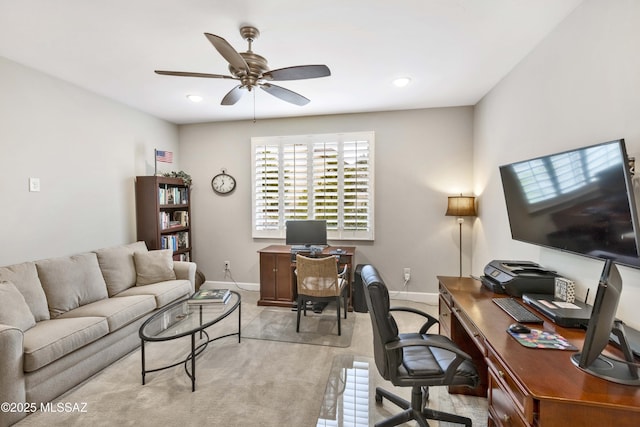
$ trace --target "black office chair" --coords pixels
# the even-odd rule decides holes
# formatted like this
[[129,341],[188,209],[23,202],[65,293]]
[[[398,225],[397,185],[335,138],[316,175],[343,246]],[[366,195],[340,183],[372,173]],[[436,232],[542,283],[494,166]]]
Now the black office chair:
[[[451,385],[475,387],[479,380],[478,373],[469,355],[459,349],[457,345],[445,336],[436,334],[427,334],[427,330],[438,323],[437,319],[419,310],[407,307],[390,308],[389,293],[384,283],[373,266],[367,265],[361,269],[365,297],[372,323],[375,363],[380,374],[394,385],[412,387],[411,403],[379,387],[376,388],[376,402],[382,403],[383,397],[405,410],[388,419],[376,424],[377,427],[398,425],[413,419],[421,426],[428,426],[427,419],[451,422],[472,426],[472,422],[469,418],[425,408],[429,386],[447,386]],[[418,333],[399,333],[397,325],[391,311],[404,311],[421,315],[427,319]]]

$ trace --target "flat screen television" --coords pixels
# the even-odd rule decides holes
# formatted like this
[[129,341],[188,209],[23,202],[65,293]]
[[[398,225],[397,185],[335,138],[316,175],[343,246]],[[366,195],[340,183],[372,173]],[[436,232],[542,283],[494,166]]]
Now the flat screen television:
[[[573,363],[590,374],[618,383],[640,386],[638,378],[638,365],[633,363],[633,355],[624,333],[624,325],[615,318],[622,288],[622,281],[615,263],[640,268],[640,259],[638,251],[638,220],[635,200],[624,139],[604,143],[501,166],[500,171],[512,236],[516,240],[605,260],[588,326],[582,351],[572,357]],[[612,331],[621,344],[625,360],[604,356],[603,351],[608,344]]]
[[313,246],[327,246],[327,229],[325,220],[291,220],[286,222],[286,244],[294,246],[303,246],[309,248]]
[[638,223],[635,201],[624,141],[621,139],[502,166],[500,170],[511,232],[513,239],[592,257],[612,260],[619,264],[640,268],[640,259],[638,251]]

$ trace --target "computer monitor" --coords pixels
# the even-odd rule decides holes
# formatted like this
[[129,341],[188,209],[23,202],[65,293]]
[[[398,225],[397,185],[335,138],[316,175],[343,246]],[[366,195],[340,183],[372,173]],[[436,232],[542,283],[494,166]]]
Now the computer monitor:
[[[611,260],[607,260],[600,279],[596,296],[588,325],[582,352],[575,354],[571,357],[573,363],[586,372],[593,375],[613,382],[630,385],[640,386],[640,379],[638,373],[638,364],[634,364],[634,357],[624,331],[624,325],[619,321],[615,317],[622,289],[622,279],[616,266]],[[612,332],[616,335],[626,360],[622,360],[607,356],[602,353],[608,343]]]
[[312,246],[327,246],[327,229],[325,220],[291,220],[286,222],[286,244],[294,246],[304,246],[309,248]]

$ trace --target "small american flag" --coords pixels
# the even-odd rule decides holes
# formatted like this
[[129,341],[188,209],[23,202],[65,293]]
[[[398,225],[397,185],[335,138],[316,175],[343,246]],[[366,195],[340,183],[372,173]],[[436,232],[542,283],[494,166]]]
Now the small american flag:
[[171,163],[172,163],[173,153],[169,151],[166,151],[156,150],[156,160],[160,162]]

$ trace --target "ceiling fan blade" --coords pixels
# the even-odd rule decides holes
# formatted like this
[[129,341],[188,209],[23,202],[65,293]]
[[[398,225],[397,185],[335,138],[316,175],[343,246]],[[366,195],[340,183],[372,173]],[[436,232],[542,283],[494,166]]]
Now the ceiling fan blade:
[[243,95],[242,90],[240,85],[238,85],[225,95],[221,102],[221,105],[233,105],[239,101],[242,96]]
[[161,75],[179,76],[186,77],[191,77],[212,78],[229,79],[233,79],[237,80],[235,77],[227,75],[211,74],[205,73],[185,72],[175,71],[171,71],[155,70],[155,73]]
[[303,106],[309,103],[310,101],[309,99],[297,93],[279,86],[263,83],[265,84],[260,85],[261,89],[262,89],[272,95],[285,101],[296,105]]
[[310,79],[329,76],[332,74],[326,65],[304,65],[302,66],[293,66],[269,71],[264,74],[264,78],[268,80],[278,81]]
[[209,33],[204,33],[207,38],[216,49],[227,61],[233,67],[239,70],[243,70],[248,71],[248,66],[246,62],[240,54],[223,38]]

